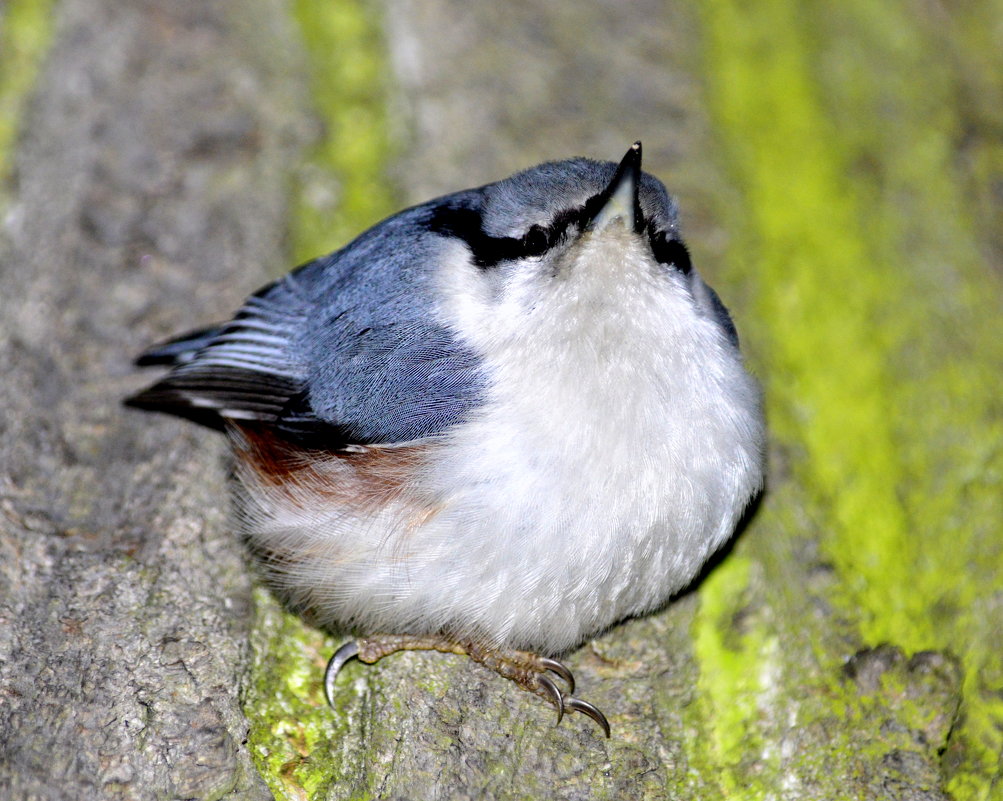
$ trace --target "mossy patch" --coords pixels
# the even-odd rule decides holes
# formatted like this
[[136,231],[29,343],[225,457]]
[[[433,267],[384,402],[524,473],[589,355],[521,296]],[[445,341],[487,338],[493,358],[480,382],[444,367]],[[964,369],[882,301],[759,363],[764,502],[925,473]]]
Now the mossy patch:
[[[1003,346],[996,321],[1003,293],[998,276],[985,259],[987,235],[980,207],[1002,146],[981,137],[974,169],[958,168],[966,124],[996,112],[972,112],[999,95],[999,83],[973,66],[972,47],[983,47],[989,63],[999,63],[998,49],[971,22],[993,3],[972,3],[949,22],[911,3],[790,4],[766,0],[749,5],[715,1],[704,6],[709,100],[733,179],[744,196],[742,207],[725,212],[734,237],[733,265],[754,283],[758,301],[746,329],[763,364],[769,416],[776,444],[794,457],[788,468],[806,503],[803,515],[817,528],[823,557],[837,575],[827,594],[866,646],[891,641],[909,652],[940,648],[962,656],[966,713],[950,737],[957,759],[945,768],[946,787],[960,798],[985,798],[998,774],[1003,742],[998,600],[1003,549],[999,532],[999,498],[1003,496],[1003,418],[998,392]],[[744,708],[747,689],[741,682],[716,683],[715,710]],[[762,672],[762,653],[740,649],[749,676]],[[831,683],[833,710],[858,708]],[[720,672],[715,649],[703,649],[704,671]],[[966,88],[988,80],[993,89],[980,102]],[[697,627],[697,642],[713,643],[720,634]],[[709,611],[699,624],[713,629],[720,625]],[[729,663],[726,676],[741,673]]]
[[283,609],[265,589],[258,589],[255,596],[257,614],[252,643],[254,658],[251,683],[244,694],[244,705],[251,725],[248,737],[248,748],[262,775],[277,797],[292,799],[324,797],[323,788],[351,776],[351,762],[338,746],[353,725],[360,725],[356,694],[346,693],[338,697],[345,703],[333,711],[324,700],[322,684],[325,665],[336,643]]
[[373,5],[356,2],[327,3],[319,0],[296,0],[293,7],[308,53],[312,94],[321,128],[318,139],[299,172],[291,224],[291,250],[298,263],[341,247],[369,226],[396,210],[395,195],[384,172],[392,154],[386,82],[389,71],[379,23]]
[[5,178],[10,168],[11,151],[20,127],[24,101],[33,87],[38,70],[50,43],[53,25],[52,0],[10,0],[0,7],[0,107],[0,179]]
[[711,574],[701,587],[701,606],[694,624],[694,653],[700,665],[698,705],[706,726],[708,762],[727,769],[714,772],[718,785],[725,797],[741,788],[744,798],[762,798],[764,790],[741,766],[742,761],[763,747],[762,732],[754,723],[760,702],[771,694],[773,682],[768,670],[776,642],[768,627],[764,625],[753,597],[756,593],[752,573],[758,566],[745,556],[735,555]]

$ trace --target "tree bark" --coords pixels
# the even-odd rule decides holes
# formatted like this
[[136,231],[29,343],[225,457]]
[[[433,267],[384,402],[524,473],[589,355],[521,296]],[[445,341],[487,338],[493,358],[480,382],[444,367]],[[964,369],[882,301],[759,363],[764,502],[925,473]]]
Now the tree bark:
[[304,111],[296,39],[279,2],[182,3],[154,0],[126,4],[102,0],[67,0],[56,7],[52,47],[28,102],[6,195],[2,250],[0,372],[3,376],[0,629],[0,795],[13,799],[102,798],[270,798],[249,756],[239,698],[249,659],[252,583],[239,545],[227,529],[225,477],[219,439],[165,418],[158,420],[122,409],[121,398],[139,385],[130,360],[154,339],[228,315],[238,297],[264,279],[264,268],[281,262],[290,163],[295,160]]
[[[591,798],[988,799],[1001,788],[1003,670],[999,519],[1000,419],[991,390],[1003,357],[989,324],[1000,299],[999,176],[1000,49],[978,23],[979,3],[946,21],[930,4],[889,3],[881,16],[852,0],[834,10],[808,3],[799,17],[772,3],[459,4],[442,0],[387,0],[382,6],[385,53],[370,45],[335,75],[323,60],[346,41],[369,41],[356,4],[237,0],[207,4],[61,0],[49,53],[21,121],[0,241],[0,365],[4,411],[0,421],[0,793],[11,798]],[[129,360],[151,341],[226,317],[251,290],[286,268],[287,211],[322,200],[361,230],[374,206],[351,205],[361,188],[303,145],[312,139],[372,159],[356,132],[383,91],[398,152],[384,165],[404,204],[498,178],[545,159],[581,155],[616,160],[636,138],[644,142],[645,164],[679,199],[693,261],[733,310],[751,366],[763,378],[772,427],[770,488],[745,529],[693,588],[658,614],[619,626],[568,657],[582,696],[610,715],[612,740],[579,714],[554,727],[551,707],[459,657],[414,652],[344,669],[332,712],[320,692],[322,666],[339,640],[288,614],[259,584],[228,523],[227,466],[220,438],[182,422],[120,409],[120,399],[142,385]],[[307,98],[310,67],[333,99],[311,112]]]

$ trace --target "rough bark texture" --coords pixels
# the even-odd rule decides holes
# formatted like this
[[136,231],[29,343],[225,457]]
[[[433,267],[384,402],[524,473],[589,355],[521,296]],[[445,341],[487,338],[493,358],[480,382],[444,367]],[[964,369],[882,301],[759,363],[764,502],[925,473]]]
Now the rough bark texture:
[[0,508],[0,795],[9,799],[271,797],[243,745],[248,730],[238,700],[249,657],[250,580],[240,547],[227,530],[223,463],[218,439],[167,419],[155,421],[120,408],[121,397],[139,384],[129,362],[150,341],[229,313],[238,295],[264,279],[263,265],[280,262],[289,167],[298,135],[287,123],[302,117],[293,31],[276,2],[188,3],[69,0],[56,6],[54,43],[28,105],[10,179],[0,254],[2,277]]
[[[804,4],[792,10],[782,3],[483,3],[389,0],[382,6],[387,55],[377,48],[379,19],[349,2],[254,0],[197,4],[61,0],[51,50],[25,108],[0,238],[0,392],[0,794],[5,798],[564,798],[992,799],[1003,793],[1003,657],[997,643],[1003,623],[999,377],[1003,351],[990,325],[1000,300],[1002,46],[988,0],[950,18],[927,2]],[[218,319],[283,265],[287,198],[294,170],[299,182],[293,249],[317,252],[342,243],[320,241],[324,213],[356,231],[390,209],[362,193],[386,151],[373,101],[384,91],[400,154],[386,168],[404,203],[502,176],[537,161],[577,154],[616,159],[634,138],[644,140],[646,165],[680,198],[693,259],[734,310],[753,368],[764,380],[773,432],[770,491],[744,533],[697,587],[660,614],[621,626],[568,657],[583,696],[610,714],[611,741],[579,714],[554,729],[550,707],[458,657],[409,653],[344,670],[333,715],[322,702],[319,677],[336,639],[310,629],[253,586],[242,551],[227,529],[226,466],[219,438],[180,422],[121,410],[118,400],[141,383],[128,361],[148,341]],[[318,129],[303,106],[312,63],[328,142],[308,156],[297,148]]]

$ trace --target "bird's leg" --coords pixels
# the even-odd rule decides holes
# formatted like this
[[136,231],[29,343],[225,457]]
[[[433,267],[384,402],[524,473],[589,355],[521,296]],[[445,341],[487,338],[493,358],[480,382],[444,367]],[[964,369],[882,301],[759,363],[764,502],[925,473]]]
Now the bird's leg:
[[[328,702],[333,706],[334,681],[342,666],[352,658],[371,664],[392,653],[402,650],[430,650],[467,656],[551,703],[557,708],[559,724],[566,710],[578,711],[590,717],[598,723],[608,739],[610,735],[609,723],[603,713],[593,705],[574,696],[575,680],[570,670],[558,661],[529,652],[485,646],[476,642],[451,639],[445,636],[385,635],[349,641],[339,648],[329,662],[325,674],[325,692]],[[553,674],[567,684],[566,689],[561,689],[549,674]]]

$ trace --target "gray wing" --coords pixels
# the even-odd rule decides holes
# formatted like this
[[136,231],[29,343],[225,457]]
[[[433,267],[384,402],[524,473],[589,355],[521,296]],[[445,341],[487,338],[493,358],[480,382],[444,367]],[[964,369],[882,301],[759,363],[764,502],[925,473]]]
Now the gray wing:
[[316,447],[402,442],[433,435],[458,422],[480,401],[483,380],[476,357],[430,316],[433,301],[425,264],[435,240],[412,239],[406,253],[392,246],[408,233],[406,213],[372,230],[341,251],[308,264],[251,296],[232,321],[184,336],[150,349],[136,361],[140,364],[167,364],[173,367],[164,378],[126,401],[127,405],[179,415],[219,430],[227,420],[259,422]]

